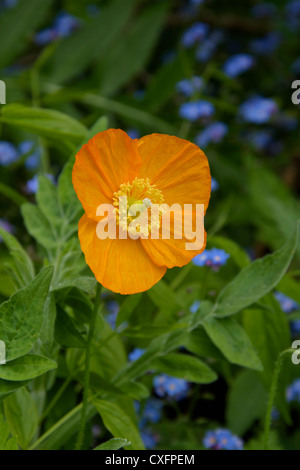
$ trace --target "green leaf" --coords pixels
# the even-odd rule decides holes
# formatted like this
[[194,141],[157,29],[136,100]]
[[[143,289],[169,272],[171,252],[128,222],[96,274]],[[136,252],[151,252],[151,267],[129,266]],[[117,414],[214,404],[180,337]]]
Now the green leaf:
[[32,237],[46,249],[50,249],[56,247],[57,234],[38,206],[30,203],[22,204],[21,210],[25,225],[28,231]]
[[111,402],[103,400],[99,400],[95,399],[93,402],[102,419],[105,427],[109,430],[113,436],[122,438],[130,440],[131,443],[128,447],[128,449],[140,450],[144,450],[144,446],[135,423],[134,423],[129,415],[116,403]]
[[[29,450],[57,450],[62,448],[78,431],[81,419],[82,404],[80,404],[57,422],[57,423],[48,430],[33,444]],[[97,415],[97,412],[93,404],[89,403],[87,409],[86,416],[87,422]]]
[[35,403],[28,390],[24,387],[18,390],[12,395],[5,399],[4,404],[5,415],[11,434],[15,436],[19,445],[23,450],[27,449],[36,431],[38,424],[38,411]]
[[71,145],[75,146],[80,144],[87,134],[87,128],[71,117],[56,110],[39,108],[34,108],[23,105],[14,104],[4,106],[0,118],[0,122],[11,126],[16,127],[46,138],[54,143],[67,144],[67,148]]
[[58,305],[55,326],[55,338],[58,343],[66,347],[73,348],[86,348],[86,343],[79,331],[78,331],[69,315],[61,308]]
[[116,323],[116,326],[118,326],[127,321],[128,321],[131,315],[135,309],[138,305],[142,297],[142,293],[137,293],[139,294],[128,295],[121,305],[118,315]]
[[125,439],[115,438],[113,438],[106,442],[101,444],[93,450],[118,450],[122,448],[130,445],[131,443]]
[[82,207],[78,199],[73,186],[72,181],[72,175],[73,167],[75,162],[75,158],[71,157],[64,167],[62,171],[58,180],[58,191],[60,206],[65,218],[70,222],[76,219],[82,211]]
[[[107,50],[111,50],[110,46],[111,42],[115,39],[128,20],[133,10],[133,8],[137,0],[113,0],[108,6],[101,9],[101,15],[90,20],[75,33],[72,36],[61,41],[49,62],[49,70],[47,73],[47,80],[51,83],[60,83],[65,82],[78,75],[83,73],[88,66],[97,58],[100,58],[103,52]],[[118,40],[123,40],[120,36]]]
[[260,360],[247,335],[241,326],[232,318],[227,318],[219,319],[211,317],[206,317],[203,321],[203,325],[206,332],[211,339],[229,361],[235,364],[257,370],[262,370],[262,365]]
[[20,1],[15,7],[4,12],[1,11],[0,24],[0,69],[7,66],[11,65],[16,56],[26,47],[27,39],[43,22],[46,17],[50,7],[53,3],[52,0],[43,0],[43,3],[39,0],[27,0],[26,2]]
[[14,437],[10,438],[9,435],[10,435],[8,425],[6,421],[4,421],[3,415],[0,411],[0,451],[3,450],[18,450],[17,440]]
[[187,350],[197,355],[205,357],[210,357],[220,359],[224,359],[224,357],[220,351],[213,343],[203,328],[204,327],[198,327],[189,334],[186,339],[185,346]]
[[0,378],[10,381],[17,381],[30,380],[56,368],[57,366],[56,362],[46,357],[32,354],[28,354],[28,355],[21,357],[1,366],[0,364]]
[[299,242],[299,230],[300,224],[298,223],[297,228],[290,240],[280,249],[274,253],[266,256],[264,258],[257,260],[247,267],[242,270],[235,279],[228,284],[221,292],[218,297],[214,309],[214,313],[220,316],[225,317],[233,314],[243,309],[252,304],[272,290],[279,282],[288,268]]
[[42,212],[45,217],[50,223],[54,225],[58,225],[62,224],[62,220],[63,218],[60,209],[57,190],[53,182],[48,179],[45,175],[39,175],[38,178],[39,183],[38,186],[38,190],[36,194],[36,198],[39,208]]
[[[100,93],[104,95],[111,95],[117,92],[120,88],[131,80],[147,63],[158,38],[165,20],[167,11],[165,4],[161,4],[149,8],[139,15],[128,29],[127,33],[123,33],[122,40],[118,40],[112,48],[108,48],[100,63],[101,77]],[[118,72],[122,69],[122,73]]]
[[53,267],[48,267],[43,269],[35,279],[25,288],[17,292],[7,301],[0,306],[0,337],[6,346],[6,362],[11,361],[29,352],[37,341],[44,317],[44,305],[48,292],[53,272]]
[[21,382],[9,381],[0,379],[0,399],[2,399],[14,392],[28,383],[28,381],[19,381]]
[[227,425],[230,430],[240,436],[250,429],[255,421],[263,418],[266,411],[267,400],[268,396],[266,390],[263,386],[258,378],[256,373],[252,371],[243,371],[234,381],[230,390],[228,398],[228,404],[226,409]]
[[184,306],[180,303],[179,299],[173,291],[168,285],[165,281],[161,280],[150,289],[147,292],[147,294],[155,305],[162,311],[165,316],[172,316],[173,312],[178,312]]
[[4,229],[0,227],[0,236],[6,245],[14,261],[13,268],[17,275],[20,280],[20,284],[19,287],[22,287],[27,284],[33,279],[34,275],[34,267],[32,262],[29,256],[16,239]]
[[175,353],[171,353],[161,357],[155,360],[153,364],[153,369],[159,372],[165,373],[172,376],[177,377],[196,383],[210,383],[216,380],[217,376],[215,372],[211,369],[204,363],[197,358],[189,355]]

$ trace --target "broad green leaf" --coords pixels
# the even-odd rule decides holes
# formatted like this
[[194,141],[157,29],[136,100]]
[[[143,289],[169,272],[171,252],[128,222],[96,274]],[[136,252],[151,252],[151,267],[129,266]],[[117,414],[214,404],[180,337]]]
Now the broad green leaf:
[[106,130],[109,128],[109,122],[107,117],[105,116],[101,116],[94,124],[90,129],[87,136],[86,141],[85,143],[89,141],[91,139],[97,134]]
[[[101,15],[97,16],[89,21],[70,37],[61,41],[49,62],[49,69],[47,73],[47,80],[51,83],[60,83],[65,82],[78,75],[83,73],[90,63],[92,63],[96,58],[100,58],[103,52],[110,50],[110,44],[117,36],[128,20],[132,12],[137,0],[116,0],[109,2],[109,6],[101,8]],[[121,34],[118,40],[122,40]]]
[[28,354],[28,355],[20,357],[4,365],[0,365],[0,378],[5,380],[12,381],[19,381],[30,380],[56,368],[57,366],[56,362],[46,357],[32,354]]
[[2,412],[0,412],[0,451],[5,450],[18,450],[18,448],[17,441],[15,437],[9,437],[10,435],[9,428],[7,423],[4,419]]
[[187,350],[197,355],[205,357],[210,357],[220,359],[225,359],[221,352],[213,343],[203,328],[204,327],[198,327],[189,334],[186,339],[185,346]]
[[106,442],[101,444],[93,450],[118,450],[122,448],[130,445],[130,442],[125,439],[115,438],[113,438]]
[[136,424],[132,421],[131,417],[127,414],[125,409],[123,409],[116,403],[110,402],[108,401],[95,399],[93,402],[102,419],[105,426],[111,433],[114,437],[118,437],[130,440],[131,443],[128,447],[128,449],[143,450],[144,446],[139,434]]
[[[112,95],[128,82],[145,66],[156,43],[166,17],[166,6],[162,4],[150,8],[146,10],[137,17],[127,31],[123,33],[122,40],[118,39],[115,43],[112,48],[108,48],[106,52],[103,56],[100,63],[101,77],[100,93],[104,95]],[[122,73],[118,72],[122,69]]]
[[47,345],[52,345],[54,338],[54,331],[56,315],[56,305],[54,296],[51,292],[47,298],[44,307],[44,318],[40,332],[40,338],[44,346]]
[[52,0],[26,0],[26,2],[20,0],[15,7],[4,12],[1,11],[0,22],[0,68],[13,64],[13,59],[26,47],[27,39],[45,19],[49,10],[49,9],[53,2]]
[[6,362],[11,361],[29,352],[37,341],[44,317],[44,305],[47,295],[53,272],[53,267],[48,267],[43,269],[35,279],[25,288],[17,292],[7,301],[0,306],[0,339],[5,342],[6,350]]
[[73,348],[86,348],[86,342],[83,338],[79,331],[78,331],[69,315],[61,308],[58,306],[57,311],[55,326],[55,338],[58,343],[66,347]]
[[231,363],[257,370],[262,370],[262,364],[249,338],[239,323],[232,318],[225,318],[219,319],[211,317],[206,317],[203,322],[204,329],[214,343]]
[[20,281],[19,287],[22,287],[28,283],[33,279],[34,275],[34,267],[32,261],[27,253],[13,235],[9,234],[7,231],[0,227],[0,236],[6,245],[14,261],[13,268],[17,274]]
[[155,360],[153,364],[153,369],[159,372],[165,373],[172,376],[177,377],[196,383],[210,383],[216,380],[217,376],[215,372],[204,363],[197,358],[189,355],[174,353],[170,353]]
[[32,237],[46,249],[50,249],[56,247],[58,234],[56,232],[55,228],[51,225],[42,212],[39,207],[33,204],[29,203],[25,203],[21,208],[22,215],[24,219],[25,226]]
[[58,180],[58,191],[60,206],[65,218],[70,221],[76,220],[76,219],[83,210],[81,205],[78,199],[72,184],[72,173],[75,160],[72,156],[64,167],[62,172]]
[[222,317],[232,315],[252,304],[272,290],[279,282],[286,272],[298,246],[299,240],[299,229],[300,225],[298,222],[297,228],[290,240],[280,249],[274,253],[257,260],[242,270],[235,279],[228,284],[221,292],[218,297],[214,309],[214,313]]
[[155,305],[162,311],[165,316],[170,316],[181,309],[183,306],[178,298],[171,288],[168,285],[165,281],[161,280],[150,289],[147,292],[147,294]]
[[22,129],[48,139],[54,143],[64,144],[79,145],[85,137],[87,133],[87,128],[71,117],[56,110],[39,108],[33,108],[17,104],[12,104],[4,106],[0,118],[0,122],[15,127]]
[[238,435],[242,436],[245,432],[249,430],[255,421],[263,418],[266,412],[267,400],[268,396],[266,390],[261,383],[256,373],[252,371],[243,371],[235,380],[233,383],[228,396],[228,402],[226,411],[227,423],[229,429]]
[[34,401],[29,392],[24,386],[18,390],[12,395],[5,399],[4,404],[5,415],[11,434],[15,436],[19,445],[23,450],[27,449],[36,431],[38,424],[38,411]]

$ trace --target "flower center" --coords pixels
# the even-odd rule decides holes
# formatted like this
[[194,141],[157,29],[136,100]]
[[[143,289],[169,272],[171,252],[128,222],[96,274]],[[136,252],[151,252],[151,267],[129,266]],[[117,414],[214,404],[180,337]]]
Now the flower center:
[[121,228],[129,233],[133,233],[137,232],[146,236],[154,229],[160,229],[161,215],[162,210],[158,206],[164,202],[164,198],[161,191],[155,187],[157,185],[151,185],[148,178],[144,179],[135,178],[131,183],[125,183],[120,185],[119,191],[115,192],[113,196],[113,204],[115,207],[115,211],[117,223]]

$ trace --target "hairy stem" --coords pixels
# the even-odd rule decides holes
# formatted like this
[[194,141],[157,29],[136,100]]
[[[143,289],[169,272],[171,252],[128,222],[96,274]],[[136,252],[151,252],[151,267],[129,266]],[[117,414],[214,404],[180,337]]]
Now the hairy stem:
[[86,354],[85,365],[84,388],[83,397],[83,401],[81,413],[81,419],[79,432],[77,440],[76,450],[81,450],[84,438],[86,423],[86,417],[88,404],[88,400],[90,377],[90,366],[91,350],[92,342],[95,330],[97,315],[100,306],[101,300],[101,291],[102,287],[98,282],[97,287],[95,301],[91,319],[87,341]]

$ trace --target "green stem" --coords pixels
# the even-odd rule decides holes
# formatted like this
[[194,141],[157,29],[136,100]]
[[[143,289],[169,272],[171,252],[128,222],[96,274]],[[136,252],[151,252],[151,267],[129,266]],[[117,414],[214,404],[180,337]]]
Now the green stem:
[[21,206],[23,203],[28,202],[27,199],[20,194],[12,188],[7,185],[3,183],[0,183],[0,193],[2,194],[16,204],[16,205]]
[[269,439],[271,423],[271,417],[277,390],[277,387],[281,369],[283,361],[286,355],[294,353],[294,349],[289,349],[284,351],[280,354],[276,363],[275,368],[272,379],[267,408],[265,420],[264,439],[264,450],[268,450],[269,443]]
[[77,441],[76,450],[81,450],[84,438],[86,423],[86,419],[88,403],[88,399],[90,378],[90,368],[91,350],[92,342],[95,330],[97,318],[97,314],[100,306],[101,300],[101,290],[102,286],[98,283],[97,286],[95,301],[91,319],[87,341],[86,355],[85,366],[84,387],[83,396],[83,402],[82,406],[80,427]]

